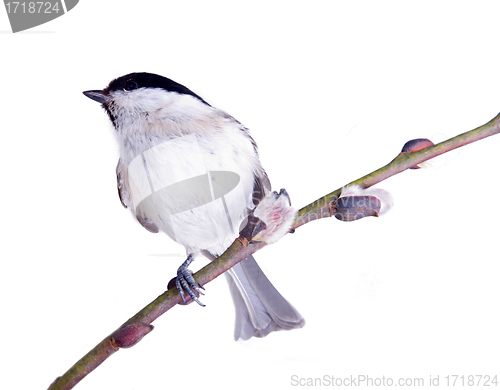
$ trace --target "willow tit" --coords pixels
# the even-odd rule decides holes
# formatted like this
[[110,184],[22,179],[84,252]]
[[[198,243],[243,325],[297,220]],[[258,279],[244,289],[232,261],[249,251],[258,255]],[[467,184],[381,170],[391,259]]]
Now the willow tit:
[[[239,234],[251,211],[268,226],[255,239],[272,243],[288,232],[296,214],[285,191],[272,192],[269,180],[260,162],[256,144],[245,127],[230,115],[213,107],[199,96],[184,86],[164,77],[148,73],[132,73],[113,80],[104,90],[94,90],[82,92],[88,97],[102,104],[114,126],[121,155],[116,169],[119,197],[124,207],[129,208],[143,227],[154,233],[162,231],[186,248],[187,260],[178,268],[176,284],[184,300],[184,291],[199,303],[194,292],[202,293],[188,266],[200,252],[211,260],[223,253]],[[273,331],[301,328],[306,322],[293,306],[276,290],[253,258],[251,255],[226,273],[236,310],[235,339],[248,339],[252,337],[263,337]]]

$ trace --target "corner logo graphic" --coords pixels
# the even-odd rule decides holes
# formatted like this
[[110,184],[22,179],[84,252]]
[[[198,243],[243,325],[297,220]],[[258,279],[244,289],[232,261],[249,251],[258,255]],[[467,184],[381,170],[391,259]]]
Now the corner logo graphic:
[[13,33],[29,29],[36,26],[46,23],[68,12],[75,7],[79,0],[72,0],[28,1],[16,1],[4,0],[5,6]]

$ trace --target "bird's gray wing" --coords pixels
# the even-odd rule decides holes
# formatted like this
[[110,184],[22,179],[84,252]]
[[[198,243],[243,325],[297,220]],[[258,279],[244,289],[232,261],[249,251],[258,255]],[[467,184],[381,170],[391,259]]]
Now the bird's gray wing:
[[[132,204],[130,191],[128,185],[128,174],[126,168],[120,158],[116,168],[117,183],[117,187],[120,200],[123,206],[127,208]],[[151,220],[138,214],[135,209],[136,218],[141,225],[147,230],[153,233],[158,233],[159,229]]]
[[116,168],[117,184],[118,194],[123,207],[128,208],[131,201],[130,193],[126,184],[126,180],[127,172],[120,158]]
[[265,171],[263,170],[254,176],[254,181],[253,194],[252,199],[255,206],[265,197],[265,195],[271,191],[271,186],[270,181]]

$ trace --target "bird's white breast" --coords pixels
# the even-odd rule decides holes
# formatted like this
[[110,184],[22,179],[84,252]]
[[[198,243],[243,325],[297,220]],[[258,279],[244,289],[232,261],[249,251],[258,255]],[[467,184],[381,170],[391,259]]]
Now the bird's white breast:
[[214,248],[217,253],[226,248],[237,236],[241,221],[245,218],[248,208],[252,207],[252,193],[255,172],[261,168],[250,138],[232,120],[218,116],[205,122],[175,123],[175,131],[160,130],[156,121],[135,124],[140,127],[134,132],[127,132],[133,141],[122,135],[121,159],[127,171],[127,185],[131,203],[130,207],[133,213],[151,221],[176,241],[185,246],[188,252]]

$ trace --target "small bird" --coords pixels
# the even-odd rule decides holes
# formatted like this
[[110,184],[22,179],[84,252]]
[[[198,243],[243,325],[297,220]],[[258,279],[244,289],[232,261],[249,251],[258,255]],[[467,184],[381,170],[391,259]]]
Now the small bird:
[[[260,219],[267,227],[253,239],[273,243],[289,232],[296,213],[285,190],[279,192],[271,191],[270,181],[259,159],[258,148],[246,127],[225,112],[213,107],[202,98],[181,84],[159,75],[148,73],[131,73],[111,81],[105,89],[85,91],[86,96],[102,104],[116,131],[120,154],[116,170],[119,198],[124,207],[129,209],[143,227],[154,234],[161,231],[186,248],[187,258],[177,270],[176,285],[183,299],[186,291],[194,301],[202,305],[198,298],[202,288],[194,279],[188,267],[199,253],[212,260],[221,255],[238,236],[251,214]],[[264,337],[273,331],[301,328],[305,323],[303,317],[277,290],[265,275],[253,257],[250,256],[226,272],[236,310],[234,338],[246,340],[252,337]]]

